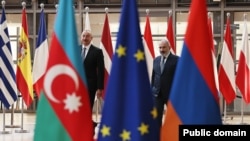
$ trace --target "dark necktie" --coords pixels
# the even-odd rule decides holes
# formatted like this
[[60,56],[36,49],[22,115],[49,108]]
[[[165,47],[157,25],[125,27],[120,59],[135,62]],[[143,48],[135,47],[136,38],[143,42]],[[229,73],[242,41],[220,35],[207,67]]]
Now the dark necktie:
[[84,47],[82,50],[81,54],[82,60],[83,62],[85,58],[85,56],[86,48]]
[[162,56],[161,65],[160,63],[161,70],[161,74],[163,71],[166,57],[164,56]]

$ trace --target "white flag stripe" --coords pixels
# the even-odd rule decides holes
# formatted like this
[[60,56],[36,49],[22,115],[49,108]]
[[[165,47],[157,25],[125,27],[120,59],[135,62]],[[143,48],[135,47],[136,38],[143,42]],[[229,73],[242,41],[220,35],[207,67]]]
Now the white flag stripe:
[[91,32],[91,29],[89,17],[89,13],[87,12],[86,12],[85,25],[85,30],[90,30]]
[[[1,90],[2,90],[4,97],[7,101],[9,103],[13,103],[16,101],[10,96],[8,95],[11,95],[5,86],[4,81],[3,83],[2,79],[0,79]],[[6,108],[8,108],[7,106]],[[2,61],[1,60],[1,62],[2,62]]]
[[17,89],[14,69],[13,65],[14,66],[11,49],[9,36],[6,18],[5,13],[5,9],[3,8],[2,10],[0,30],[0,48],[1,46],[0,55],[0,67],[1,71],[0,80],[0,90],[1,88],[0,95],[0,99],[6,108],[9,108],[17,99]]
[[[1,32],[0,35],[5,44],[6,47],[6,43],[8,43],[10,41],[7,35],[3,32]],[[2,26],[2,25],[1,24],[1,26]]]
[[[6,45],[6,43],[2,48],[2,49],[6,56],[8,60],[9,64],[13,65],[12,66],[13,68],[14,63],[12,59],[12,54]],[[11,76],[11,75],[10,74],[10,76]]]
[[213,62],[214,74],[216,87],[219,92],[219,84],[218,75],[217,62],[215,54],[212,49],[212,56]]
[[[36,59],[36,63],[33,64],[33,69],[34,67],[35,71],[33,71],[33,81],[34,79],[33,83],[36,83],[41,77],[42,76],[43,76],[46,69],[47,63],[48,53],[46,53],[48,49],[48,45],[47,40],[48,39],[44,40],[40,46],[40,47],[37,48],[36,51],[34,58],[35,61]],[[43,59],[38,59],[40,58],[45,58]]]
[[227,45],[225,41],[223,43],[222,55],[220,55],[224,57],[221,58],[221,62],[222,66],[224,69],[233,89],[235,89],[235,80],[234,61],[229,50]]
[[237,71],[236,81],[236,85],[237,85],[246,103],[249,104],[250,102],[250,77],[249,79],[250,71],[249,64],[250,56],[250,52],[248,37],[247,22],[246,18],[246,14],[244,14],[243,35],[242,33],[242,36],[241,49],[239,57],[239,61]]
[[104,58],[105,62],[104,60],[105,66],[105,68],[107,71],[109,75],[110,73],[112,62],[111,57],[110,59],[109,55],[102,42],[100,44],[100,49],[101,47],[103,52]]
[[[17,90],[16,83],[13,77],[11,77],[11,74],[7,67],[3,61],[1,57],[0,60],[0,62],[1,68],[3,72],[3,74],[4,74],[7,79],[8,77],[8,82],[5,82],[10,84],[12,88],[15,92],[16,94]],[[3,93],[6,91],[2,91]]]
[[241,47],[242,45],[242,50],[246,61],[246,65],[249,71],[250,69],[250,51],[249,53],[250,49],[248,48],[250,48],[249,44],[248,35],[248,30],[246,20],[244,24],[245,31],[244,31],[242,39],[243,41]]
[[44,14],[44,9],[42,9],[40,13],[40,21],[38,35],[37,41],[34,58],[33,69],[32,73],[33,79],[33,87],[38,97],[40,96],[40,92],[43,86],[42,85],[40,81],[43,77],[46,71],[49,55],[48,46],[46,27],[45,15]]
[[[7,21],[6,20],[2,22],[1,27],[2,29],[6,29],[7,27]],[[4,33],[6,36],[5,32]],[[2,34],[2,33],[1,32],[1,34]]]
[[145,38],[143,38],[144,49],[147,65],[149,78],[151,82],[152,71],[153,65],[153,59],[154,59],[151,53],[147,44],[145,40]]

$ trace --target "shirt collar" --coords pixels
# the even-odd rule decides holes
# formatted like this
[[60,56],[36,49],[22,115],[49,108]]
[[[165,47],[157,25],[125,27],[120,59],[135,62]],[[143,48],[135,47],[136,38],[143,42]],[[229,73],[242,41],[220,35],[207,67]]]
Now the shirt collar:
[[82,50],[84,47],[88,50],[90,47],[90,45],[84,46],[83,44],[82,46]]

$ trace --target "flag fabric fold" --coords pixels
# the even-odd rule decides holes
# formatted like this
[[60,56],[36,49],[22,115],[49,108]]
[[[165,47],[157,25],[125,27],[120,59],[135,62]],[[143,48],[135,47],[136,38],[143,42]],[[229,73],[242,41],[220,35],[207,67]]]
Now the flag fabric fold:
[[176,49],[174,39],[173,25],[172,16],[172,11],[169,11],[168,25],[166,35],[166,37],[170,44],[171,48],[171,52],[174,54],[176,54]]
[[156,119],[157,115],[156,108],[154,107],[149,79],[147,69],[144,50],[139,23],[139,18],[137,8],[137,2],[133,0],[127,0],[123,1],[119,28],[115,53],[113,57],[111,71],[108,83],[102,114],[100,127],[97,140],[100,141],[116,141],[120,140],[127,141],[148,141],[159,140],[159,133]]
[[0,24],[0,48],[1,46],[0,53],[0,100],[7,109],[17,100],[17,93],[16,78],[13,66],[14,66],[12,55],[11,47],[8,30],[6,17],[4,8],[2,8],[2,14]]
[[[48,61],[42,84],[44,93],[41,93],[37,111],[35,130],[34,137],[34,141],[43,141],[45,136],[47,141],[93,141],[94,134],[93,133],[92,113],[91,111],[86,82],[86,78],[84,68],[82,65],[81,56],[80,54],[81,50],[78,41],[73,4],[71,0],[64,0],[59,2],[59,5],[51,41]],[[48,129],[48,124],[50,125]]]
[[250,102],[250,48],[248,38],[248,33],[247,24],[246,15],[244,15],[243,31],[242,40],[242,46],[239,57],[239,61],[236,78],[236,84],[239,89],[244,100],[248,105]]
[[102,49],[104,57],[105,68],[104,85],[104,90],[103,97],[105,96],[106,88],[107,88],[107,84],[110,73],[112,63],[113,49],[111,37],[109,22],[108,17],[108,13],[105,14],[105,19],[103,29],[100,45],[101,50]]
[[23,99],[27,107],[28,106],[29,107],[33,101],[34,97],[33,90],[32,76],[31,57],[30,47],[28,35],[29,35],[27,21],[26,13],[26,9],[25,6],[22,10],[22,26],[20,30],[20,34],[18,50],[17,66],[16,79],[17,83],[17,87],[22,96]]
[[209,32],[207,26],[207,11],[206,4],[205,0],[192,0],[188,22],[188,24],[186,32],[181,56],[178,62],[170,94],[170,98],[167,105],[167,110],[161,131],[161,141],[178,141],[179,133],[178,132],[179,125],[195,125],[222,124],[219,107],[219,101],[218,94],[215,83],[213,68],[212,55],[209,37]]
[[[44,75],[47,64],[48,58],[48,43],[46,35],[47,35],[46,30],[46,24],[44,14],[44,9],[42,9],[40,15],[40,23],[38,35],[37,45],[35,51],[33,66],[32,73],[33,71],[33,87],[35,91],[39,98],[41,89],[42,88],[42,79]],[[40,81],[41,81],[40,84],[39,81]]]
[[147,64],[148,73],[150,81],[151,81],[152,72],[153,68],[153,60],[155,57],[153,42],[152,36],[150,22],[149,15],[148,13],[146,17],[146,21],[145,28],[143,37],[144,44],[144,48]]
[[218,93],[219,92],[219,88],[218,75],[217,61],[216,56],[214,45],[213,38],[213,34],[212,23],[211,14],[209,11],[208,16],[208,26],[210,38],[210,42],[212,54],[213,64],[214,72],[215,82]]
[[233,47],[231,34],[230,21],[229,16],[228,14],[226,25],[226,30],[225,32],[223,46],[222,50],[218,76],[219,82],[219,87],[220,91],[224,98],[227,104],[230,104],[236,97],[236,92],[235,87],[236,89],[235,82],[235,77],[234,62]]
[[87,7],[85,8],[86,12],[86,13],[85,17],[86,15],[85,20],[85,26],[84,30],[88,30],[91,31],[90,21],[89,16],[89,7]]

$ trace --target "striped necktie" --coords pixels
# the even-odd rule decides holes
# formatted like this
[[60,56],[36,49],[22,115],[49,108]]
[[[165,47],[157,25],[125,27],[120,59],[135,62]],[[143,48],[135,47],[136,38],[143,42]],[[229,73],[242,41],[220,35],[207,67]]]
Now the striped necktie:
[[82,60],[83,62],[85,58],[86,49],[85,46],[82,50],[81,54]]
[[161,67],[161,74],[163,72],[164,68],[165,61],[166,57],[164,56],[162,56],[160,67]]

